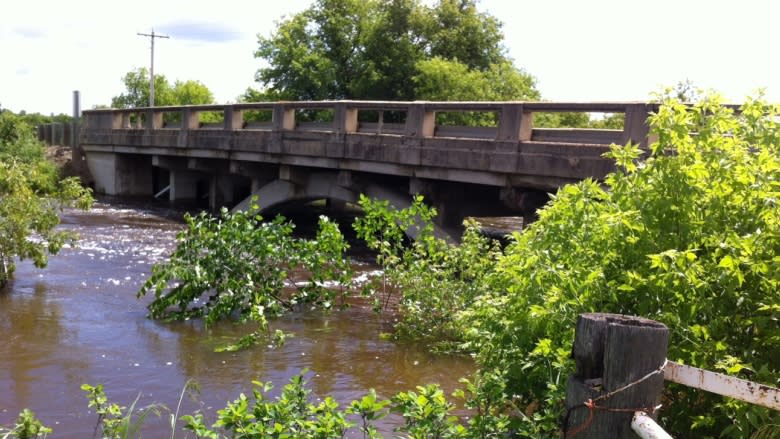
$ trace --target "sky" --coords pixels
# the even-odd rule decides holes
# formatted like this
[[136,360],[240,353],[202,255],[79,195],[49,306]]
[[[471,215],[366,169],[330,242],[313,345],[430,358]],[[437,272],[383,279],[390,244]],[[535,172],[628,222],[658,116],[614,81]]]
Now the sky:
[[[662,88],[688,80],[698,87],[716,90],[736,104],[762,87],[769,101],[780,102],[780,59],[778,55],[780,3],[772,0],[480,0],[478,8],[502,20],[506,51],[519,67],[534,76],[544,99],[552,101],[643,101]],[[232,103],[249,87],[259,87],[253,76],[263,61],[254,57],[258,35],[270,36],[278,20],[306,9],[313,0],[141,0],[121,1],[95,0],[23,0],[4,7],[0,19],[0,107],[14,111],[71,114],[73,90],[80,90],[82,110],[110,104],[111,98],[123,92],[122,76],[136,68],[150,66],[150,39],[136,34],[154,31],[171,37],[155,40],[155,73],[165,75],[169,81],[194,79],[202,82],[213,92],[217,103]]]

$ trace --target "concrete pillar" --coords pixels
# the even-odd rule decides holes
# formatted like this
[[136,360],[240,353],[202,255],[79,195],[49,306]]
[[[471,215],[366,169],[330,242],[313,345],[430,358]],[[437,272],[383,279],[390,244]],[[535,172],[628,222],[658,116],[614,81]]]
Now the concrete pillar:
[[354,108],[350,108],[344,103],[336,103],[334,110],[334,131],[338,133],[354,133],[358,131],[358,110]]
[[199,112],[192,110],[186,107],[182,112],[182,120],[181,129],[184,130],[198,129],[200,126],[199,116]]
[[631,142],[638,145],[643,148],[648,148],[648,142],[655,141],[652,139],[648,139],[649,133],[649,126],[647,120],[651,112],[651,110],[648,104],[643,103],[639,104],[631,104],[627,106],[624,119],[624,130],[621,139],[621,144],[625,144]]
[[175,169],[170,169],[170,182],[169,201],[187,200],[194,200],[197,195],[197,183],[199,174],[195,172]]
[[224,109],[224,118],[223,120],[224,124],[223,129],[226,131],[240,130],[244,127],[243,111],[235,109],[231,106],[225,106]]
[[435,133],[436,121],[435,112],[426,109],[425,104],[417,103],[412,103],[407,112],[407,116],[405,132],[406,135],[412,137],[433,137]]
[[49,146],[53,144],[53,125],[55,124],[45,124],[44,127],[44,142]]
[[109,195],[149,195],[153,193],[151,156],[135,156],[104,152],[91,151],[87,156],[87,165],[94,180],[96,192]]
[[501,106],[500,119],[498,129],[498,135],[496,140],[508,142],[527,141],[531,140],[533,125],[533,113],[525,112],[522,104],[505,104]]
[[223,175],[219,175],[215,174],[210,176],[209,187],[209,207],[213,212],[224,206],[232,206],[235,201],[234,199],[234,182],[231,176]]
[[292,108],[288,108],[280,104],[276,104],[273,109],[272,119],[273,125],[273,129],[278,131],[285,130],[294,130],[296,125],[295,114],[295,110]]
[[149,109],[144,112],[146,118],[145,123],[145,130],[154,130],[159,129],[163,127],[163,112]]

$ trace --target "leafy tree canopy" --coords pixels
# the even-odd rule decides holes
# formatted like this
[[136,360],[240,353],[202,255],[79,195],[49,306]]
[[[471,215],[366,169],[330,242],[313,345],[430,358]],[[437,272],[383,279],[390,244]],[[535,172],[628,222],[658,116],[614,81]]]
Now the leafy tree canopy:
[[[210,104],[214,103],[213,93],[202,83],[196,80],[183,81],[177,79],[172,85],[164,75],[155,75],[155,105],[163,106],[172,105],[187,105]],[[125,86],[125,91],[121,94],[112,98],[111,107],[118,108],[146,107],[149,103],[150,86],[148,69],[142,67],[129,72],[121,79]]]
[[[89,190],[81,187],[75,177],[59,181],[56,168],[45,159],[44,146],[37,140],[32,128],[21,117],[7,111],[0,113],[0,286],[4,285],[13,274],[15,259],[31,259],[39,268],[47,264],[47,255],[56,253],[72,236],[66,232],[54,230],[59,221],[58,213],[64,207],[71,206],[88,207],[92,200]],[[31,236],[39,238],[32,241]]]
[[[444,100],[539,99],[533,77],[513,65],[502,44],[501,22],[491,15],[477,11],[475,0],[441,0],[431,7],[419,0],[319,0],[308,9],[278,23],[276,30],[269,36],[260,36],[256,57],[265,60],[269,66],[257,70],[256,79],[264,88],[263,92],[247,91],[241,99],[254,101],[283,99],[296,100],[353,99],[406,100],[437,98]],[[457,79],[457,85],[452,92],[453,84],[447,81]]]

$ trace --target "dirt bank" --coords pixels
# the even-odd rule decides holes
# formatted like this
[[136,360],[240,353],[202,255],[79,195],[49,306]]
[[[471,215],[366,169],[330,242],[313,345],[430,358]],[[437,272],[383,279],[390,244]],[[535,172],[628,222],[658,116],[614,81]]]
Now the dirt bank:
[[82,166],[76,166],[73,162],[73,152],[71,147],[54,145],[56,146],[48,146],[46,152],[47,159],[53,162],[60,170],[60,175],[63,177],[79,177],[81,180],[83,185],[88,186],[92,185],[92,179],[85,162]]

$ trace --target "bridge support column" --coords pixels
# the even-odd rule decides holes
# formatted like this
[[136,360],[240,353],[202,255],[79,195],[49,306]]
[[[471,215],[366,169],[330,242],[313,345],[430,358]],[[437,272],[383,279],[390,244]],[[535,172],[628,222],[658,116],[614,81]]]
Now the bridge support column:
[[94,179],[96,192],[111,195],[149,195],[153,193],[151,156],[141,156],[125,155],[108,152],[91,151],[87,156],[87,166]]
[[187,200],[194,200],[197,196],[197,186],[199,174],[194,172],[189,171],[170,169],[170,182],[169,201]]
[[212,175],[210,179],[209,192],[209,207],[213,212],[224,206],[232,206],[234,202],[234,182],[231,177],[222,175]]

